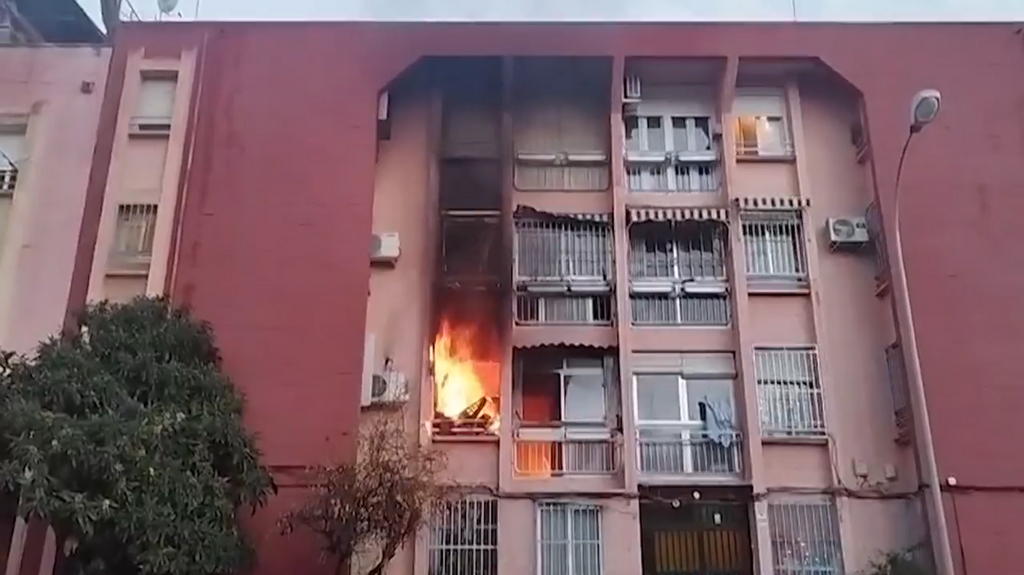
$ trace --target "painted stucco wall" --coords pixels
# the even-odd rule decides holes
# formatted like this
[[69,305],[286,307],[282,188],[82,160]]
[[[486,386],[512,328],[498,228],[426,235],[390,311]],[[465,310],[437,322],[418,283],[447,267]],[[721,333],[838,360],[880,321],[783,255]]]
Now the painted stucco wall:
[[14,193],[0,260],[0,348],[29,352],[39,340],[59,332],[68,306],[68,290],[74,266],[76,248],[97,131],[110,52],[110,48],[88,47],[0,47],[0,114],[27,117],[27,154],[19,163],[19,181]]
[[[112,74],[122,74],[127,52],[140,47],[157,54],[198,47],[198,111],[185,144],[189,165],[182,184],[188,195],[179,221],[172,295],[215,324],[229,370],[250,398],[249,418],[272,466],[281,471],[318,461],[325,453],[349,449],[357,421],[369,274],[368,250],[374,213],[376,95],[380,88],[423,55],[478,54],[819,57],[863,93],[873,161],[868,181],[877,185],[885,216],[891,215],[892,182],[904,137],[908,100],[921,87],[943,91],[943,116],[914,142],[903,176],[903,240],[941,474],[959,479],[958,521],[971,572],[1000,572],[1024,561],[1012,537],[1024,528],[1023,497],[1012,488],[1024,484],[1024,461],[1008,438],[1024,433],[1024,394],[1016,383],[1024,374],[1016,349],[1024,330],[1024,309],[1018,304],[1024,277],[1019,265],[1023,199],[1017,191],[1024,178],[1024,143],[1010,127],[1024,122],[1021,38],[1010,25],[656,25],[240,24],[129,24],[122,29]],[[877,386],[829,409],[848,456],[836,466],[848,470],[853,456],[880,462],[904,457],[881,439],[891,428],[880,382],[866,382],[879,364],[843,386]],[[867,291],[848,301],[839,291],[820,296],[826,327],[819,336],[838,349],[846,343],[841,322],[885,332],[886,304]],[[291,486],[252,523],[261,543],[262,573],[293,571],[316,562],[297,545],[274,537],[271,521],[297,491]],[[871,195],[851,175],[852,166],[826,160],[807,164],[808,183],[816,187],[832,180],[846,181],[846,193],[811,209],[816,224],[831,215],[846,215]],[[838,143],[841,130],[825,99],[807,103],[807,138]],[[871,289],[865,262],[821,259],[821,275],[855,274]],[[865,532],[891,511],[850,512],[849,517]],[[765,456],[765,465],[787,475],[789,455]],[[800,330],[805,312],[794,308],[790,323],[765,329]],[[99,209],[87,204],[84,239],[97,224]],[[806,460],[827,477],[831,462],[815,454]],[[103,177],[95,176],[88,202],[101,202]],[[846,362],[867,361],[871,345],[855,348]]]

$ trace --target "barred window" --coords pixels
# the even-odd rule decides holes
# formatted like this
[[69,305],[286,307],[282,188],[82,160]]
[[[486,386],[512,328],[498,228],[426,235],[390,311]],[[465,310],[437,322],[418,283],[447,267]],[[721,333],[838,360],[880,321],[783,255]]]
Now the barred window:
[[540,555],[540,575],[601,575],[603,571],[603,559],[601,529],[601,514],[600,507],[595,505],[568,503],[540,503],[538,507],[538,548]]
[[546,219],[517,219],[515,223],[516,233],[516,270],[520,279],[589,279],[606,280],[610,277],[611,227],[607,221],[598,221],[566,217]]
[[516,321],[521,325],[542,324],[610,324],[612,319],[612,308],[611,293],[585,296],[556,296],[520,293],[515,297]]
[[800,501],[770,502],[768,506],[769,527],[775,575],[840,575],[844,572],[836,506],[833,500],[811,501]]
[[816,350],[812,347],[791,347],[787,348],[755,348],[754,357],[762,432],[769,436],[823,436],[826,432],[822,387]]
[[429,547],[429,575],[495,575],[497,571],[497,499],[466,498],[444,502],[432,518]]
[[744,242],[746,270],[749,278],[756,279],[802,281],[806,279],[807,269],[803,226],[800,211],[767,211],[763,212],[749,211],[742,214],[742,230]]
[[674,221],[634,223],[630,228],[630,267],[632,320],[637,325],[725,325],[729,322],[730,310],[727,292],[726,255],[727,233],[725,225],[719,222]]
[[885,353],[887,376],[892,396],[894,415],[897,426],[901,431],[909,426],[911,413],[908,395],[907,378],[905,363],[901,346],[896,342],[886,348]]
[[112,246],[111,263],[116,268],[134,268],[147,269],[152,254],[157,212],[157,204],[122,204],[118,208],[114,239]]
[[[717,154],[712,121],[709,116],[673,113],[672,106],[665,108],[654,106],[660,110],[624,117],[626,140],[626,171],[629,189],[638,191],[699,192],[717,190],[719,186]],[[686,109],[687,105],[681,105],[677,110]]]

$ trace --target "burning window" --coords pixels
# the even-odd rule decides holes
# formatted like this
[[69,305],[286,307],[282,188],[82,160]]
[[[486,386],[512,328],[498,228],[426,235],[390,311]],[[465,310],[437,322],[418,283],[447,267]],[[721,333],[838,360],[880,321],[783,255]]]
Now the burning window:
[[435,430],[443,434],[482,434],[496,431],[499,421],[500,356],[493,342],[493,334],[487,333],[486,322],[473,323],[448,317],[442,321],[430,351],[430,358],[435,400]]

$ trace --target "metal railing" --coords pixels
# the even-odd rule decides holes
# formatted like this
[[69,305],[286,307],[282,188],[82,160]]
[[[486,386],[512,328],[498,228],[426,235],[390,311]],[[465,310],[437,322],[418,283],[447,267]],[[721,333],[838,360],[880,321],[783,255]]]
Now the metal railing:
[[638,460],[641,473],[652,475],[738,475],[742,470],[742,438],[740,432],[709,433],[703,430],[695,430],[686,425],[672,426],[639,424],[639,455]]
[[664,325],[704,325],[723,326],[729,324],[731,311],[728,295],[664,295],[646,294],[631,296],[632,320],[634,324],[651,326]]
[[498,526],[498,501],[492,498],[470,497],[445,502],[432,516],[428,551],[429,575],[496,575],[498,562],[497,538]]
[[521,280],[588,280],[607,281],[611,276],[612,231],[609,222],[567,218],[538,219],[522,218],[515,221],[515,254],[517,278]]
[[775,575],[840,575],[844,573],[837,513],[834,500],[806,501],[794,500],[790,501],[769,502],[768,513],[770,537]]
[[157,212],[157,204],[123,204],[118,207],[114,240],[111,253],[110,262],[112,268],[122,270],[137,270],[144,271],[148,268],[152,254]]
[[636,223],[630,226],[630,277],[635,280],[648,279],[677,279],[682,280],[703,278],[726,279],[727,228],[722,222],[660,222]]
[[746,270],[748,277],[759,279],[776,279],[802,281],[806,279],[807,272],[806,253],[801,213],[794,211],[781,211],[779,212],[743,212],[742,217],[742,231],[744,243]]
[[516,322],[521,325],[547,325],[556,324],[579,325],[609,325],[612,320],[612,299],[611,294],[584,296],[553,294],[546,295],[518,293],[515,300]]
[[515,470],[517,475],[530,477],[606,475],[616,472],[620,464],[620,444],[615,438],[585,439],[557,438],[548,439],[516,437],[514,453]]
[[823,396],[816,349],[808,347],[786,348],[754,348],[754,358],[762,433],[767,436],[824,436],[826,431]]
[[16,187],[18,178],[18,169],[14,167],[6,167],[4,168],[0,168],[0,194],[7,193],[13,193]]

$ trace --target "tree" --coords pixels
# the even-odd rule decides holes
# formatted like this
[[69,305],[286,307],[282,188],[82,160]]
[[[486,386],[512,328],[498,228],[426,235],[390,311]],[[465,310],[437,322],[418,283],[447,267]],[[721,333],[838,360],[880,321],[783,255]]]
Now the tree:
[[0,492],[17,497],[19,514],[48,521],[70,554],[64,564],[64,573],[101,573],[115,575],[227,574],[248,563],[254,556],[237,523],[237,509],[262,505],[274,487],[268,471],[259,463],[259,452],[242,422],[243,399],[220,369],[220,359],[210,326],[171,306],[165,299],[139,298],[127,304],[100,303],[87,308],[80,318],[77,334],[43,341],[32,358],[5,353],[0,361]]
[[301,506],[283,517],[281,522],[284,533],[290,533],[298,526],[314,532],[321,541],[324,560],[334,560],[335,573],[341,574],[354,558],[365,553],[376,554],[377,559],[365,575],[381,575],[402,545],[412,537],[444,497],[444,490],[439,480],[445,464],[443,453],[417,444],[405,431],[399,413],[383,414],[367,423],[360,433],[358,449],[354,459],[335,465],[312,469],[310,493]]

